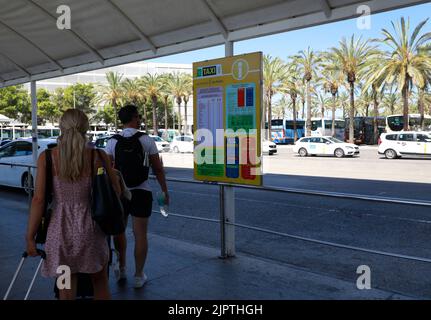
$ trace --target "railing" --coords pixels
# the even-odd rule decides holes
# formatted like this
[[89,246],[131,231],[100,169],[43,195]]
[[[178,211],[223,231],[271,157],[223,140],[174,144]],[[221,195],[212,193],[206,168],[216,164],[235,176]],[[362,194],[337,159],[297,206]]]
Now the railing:
[[[329,197],[356,200],[409,205],[431,207],[431,201],[396,198],[389,198],[374,196],[311,190],[270,186],[264,186],[260,187],[241,185],[232,185],[227,183],[198,181],[189,179],[173,178],[165,178],[168,182],[218,186],[219,187],[220,207],[220,220],[187,215],[171,212],[170,216],[187,219],[203,221],[220,224],[221,244],[221,257],[226,258],[226,227],[231,226],[270,234],[307,242],[334,247],[396,258],[422,262],[431,263],[431,258],[406,255],[370,249],[332,242],[300,236],[242,224],[228,222],[225,218],[224,213],[224,205],[223,203],[225,187],[273,192],[289,193],[313,196]],[[37,168],[32,165],[14,164],[4,163],[0,162],[0,166],[23,167],[27,168],[27,174],[31,175],[31,170]],[[23,187],[19,186],[17,187],[29,190],[33,190],[32,186]],[[31,203],[32,192],[29,192],[29,206]],[[156,179],[156,176],[150,176],[150,179]],[[158,210],[152,210],[155,212],[160,213]]]

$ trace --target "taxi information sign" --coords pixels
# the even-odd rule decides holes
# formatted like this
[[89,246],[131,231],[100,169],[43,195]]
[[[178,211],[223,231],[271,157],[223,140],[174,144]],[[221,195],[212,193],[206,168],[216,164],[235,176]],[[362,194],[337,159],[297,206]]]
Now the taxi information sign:
[[262,107],[262,52],[248,54],[194,63],[193,68],[193,85],[195,142],[194,157],[194,176],[196,180],[223,182],[236,184],[257,185],[262,185],[261,166],[261,135]]

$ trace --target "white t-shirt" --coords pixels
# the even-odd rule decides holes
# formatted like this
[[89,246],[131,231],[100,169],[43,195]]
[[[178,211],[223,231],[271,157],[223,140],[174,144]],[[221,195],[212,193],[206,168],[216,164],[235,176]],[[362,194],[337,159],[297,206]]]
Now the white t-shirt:
[[[142,135],[139,139],[143,147],[143,151],[148,153],[150,155],[158,154],[158,150],[154,140],[147,135]],[[109,139],[105,148],[105,152],[110,155],[115,159],[115,149],[117,140],[112,138]],[[138,130],[133,128],[126,128],[119,134],[125,137],[130,137],[134,135]],[[151,191],[151,188],[148,180],[147,180],[137,187],[129,188],[130,190],[135,189],[142,189],[146,190]]]

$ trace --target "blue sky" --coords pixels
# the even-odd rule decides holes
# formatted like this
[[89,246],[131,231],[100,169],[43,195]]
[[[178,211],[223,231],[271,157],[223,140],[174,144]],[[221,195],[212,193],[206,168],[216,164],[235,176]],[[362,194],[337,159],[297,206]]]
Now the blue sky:
[[[411,25],[411,30],[420,22],[430,17],[431,9],[431,3],[426,4],[374,15],[371,16],[371,30],[359,30],[356,25],[356,19],[347,20],[343,21],[295,31],[238,42],[235,43],[234,50],[234,54],[241,54],[251,52],[258,51],[285,59],[301,50],[305,50],[309,46],[313,49],[318,51],[326,49],[337,45],[339,40],[343,37],[349,37],[353,34],[367,38],[376,38],[381,36],[381,28],[392,29],[391,21],[396,20],[403,16],[410,17]],[[180,63],[191,63],[208,59],[218,58],[224,56],[224,46],[219,46],[160,58],[151,60],[151,62]],[[425,27],[424,31],[431,31],[431,19]]]

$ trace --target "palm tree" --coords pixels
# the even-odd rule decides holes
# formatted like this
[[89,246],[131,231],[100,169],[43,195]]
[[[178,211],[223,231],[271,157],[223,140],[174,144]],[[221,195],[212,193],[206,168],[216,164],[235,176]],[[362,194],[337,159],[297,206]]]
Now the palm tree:
[[263,60],[263,74],[264,82],[263,86],[264,92],[264,98],[266,105],[266,118],[268,122],[268,130],[265,134],[265,138],[269,139],[269,133],[271,132],[272,106],[272,97],[278,92],[282,82],[286,76],[286,67],[283,61],[279,57],[274,58],[269,55],[264,55]]
[[333,66],[330,61],[325,61],[323,65],[323,73],[322,71],[323,79],[323,87],[325,91],[331,94],[332,98],[332,118],[331,135],[335,137],[335,117],[337,106],[337,96],[339,92],[339,89],[343,83],[342,73]]
[[399,100],[400,97],[398,93],[393,91],[394,90],[393,86],[390,86],[384,93],[382,99],[381,105],[385,108],[385,113],[391,115],[395,114],[396,110],[396,108],[400,99]]
[[184,95],[183,93],[184,109],[184,128],[183,130],[184,134],[188,134],[188,130],[187,115],[187,105],[189,100],[192,93],[192,88],[191,83],[189,84],[185,90]]
[[340,41],[339,46],[331,48],[329,55],[327,55],[328,60],[332,61],[335,68],[343,72],[345,75],[349,84],[350,95],[349,128],[349,142],[354,143],[354,122],[353,120],[355,115],[355,84],[361,73],[367,65],[367,61],[378,53],[375,48],[371,46],[369,40],[363,40],[360,38],[355,41],[355,36],[353,35],[349,42],[345,37]]
[[99,86],[99,94],[96,98],[97,102],[107,103],[111,105],[114,109],[114,124],[116,133],[118,129],[118,122],[117,118],[118,116],[117,107],[121,104],[121,100],[123,96],[123,92],[122,79],[123,75],[116,72],[108,71],[106,75],[107,84]]
[[283,80],[280,90],[281,92],[290,96],[292,104],[292,116],[293,124],[294,138],[294,142],[296,142],[298,138],[297,127],[297,110],[296,105],[301,80],[299,79],[301,78],[299,74],[297,64],[292,61],[288,64],[287,63],[288,74]]
[[316,74],[317,69],[321,60],[321,56],[317,54],[309,47],[308,47],[307,51],[300,51],[298,55],[294,57],[295,63],[297,63],[299,68],[300,73],[302,74],[303,78],[306,83],[307,107],[307,121],[306,126],[307,130],[306,135],[311,137],[311,107],[312,109],[311,100],[311,81]]
[[163,91],[164,87],[163,75],[147,73],[142,79],[142,81],[146,91],[146,95],[150,98],[152,105],[152,110],[153,126],[154,134],[157,135],[158,133],[157,105],[159,97],[160,97]]
[[[166,85],[167,89],[174,98],[178,108],[178,130],[180,130],[180,118],[181,112],[180,107],[181,109],[182,98],[187,88],[191,86],[191,77],[184,73],[180,73],[176,72],[171,74],[168,80]],[[174,127],[175,129],[175,124]]]
[[410,34],[410,20],[405,21],[403,16],[399,23],[392,22],[394,33],[392,34],[384,28],[382,31],[384,38],[379,40],[381,43],[385,44],[389,47],[389,51],[386,51],[379,60],[379,66],[368,80],[369,83],[378,82],[376,83],[387,84],[397,83],[398,90],[401,92],[403,104],[404,130],[408,130],[409,96],[411,92],[413,85],[422,88],[426,86],[427,76],[431,67],[431,57],[428,50],[424,50],[431,39],[431,32],[420,35],[428,19],[423,21],[417,25],[412,34]]

